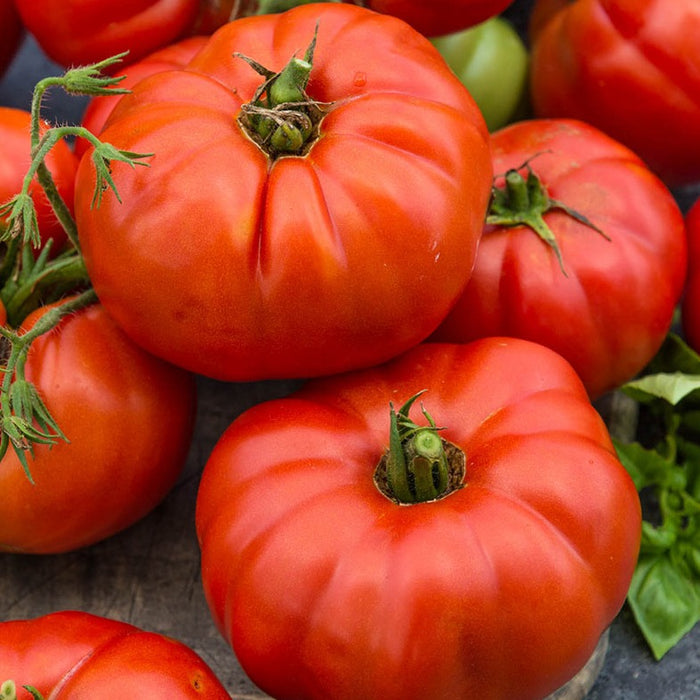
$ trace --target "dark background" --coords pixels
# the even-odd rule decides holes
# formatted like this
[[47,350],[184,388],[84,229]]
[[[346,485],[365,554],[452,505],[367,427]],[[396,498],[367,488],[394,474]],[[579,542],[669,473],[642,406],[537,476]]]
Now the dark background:
[[[79,609],[119,619],[178,638],[202,655],[237,700],[263,697],[242,673],[231,651],[213,626],[201,589],[199,554],[194,529],[194,508],[199,475],[213,445],[230,422],[245,409],[257,402],[286,394],[299,384],[294,382],[266,382],[251,384],[226,384],[200,378],[199,383],[200,398],[195,440],[180,482],[162,504],[144,520],[108,540],[78,552],[53,556],[0,555],[0,620],[31,617],[62,609]],[[589,695],[589,700],[697,700],[700,696],[700,626],[698,626],[659,662],[654,660],[625,605],[611,628],[609,648],[603,670]],[[29,108],[33,86],[41,78],[63,72],[43,55],[30,36],[26,38],[15,60],[0,82],[0,105]],[[60,92],[48,94],[44,115],[60,123],[78,123],[86,103],[83,98],[67,98]],[[516,0],[505,13],[524,35],[532,0]],[[684,211],[700,193],[698,185],[673,192]]]

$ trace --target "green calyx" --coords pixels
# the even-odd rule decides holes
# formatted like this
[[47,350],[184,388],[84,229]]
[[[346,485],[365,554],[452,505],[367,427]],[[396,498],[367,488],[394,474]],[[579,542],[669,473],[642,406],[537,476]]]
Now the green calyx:
[[443,428],[438,428],[429,413],[422,407],[422,412],[428,424],[421,426],[412,421],[408,414],[415,401],[424,392],[420,392],[408,400],[398,411],[390,403],[390,431],[389,448],[380,461],[375,474],[375,483],[382,493],[395,502],[402,504],[414,504],[436,500],[444,497],[463,484],[465,454],[454,445],[441,438],[438,433]]
[[[552,210],[559,210],[595,231],[607,240],[611,240],[606,234],[582,214],[572,209],[565,204],[550,197],[545,187],[530,166],[529,161],[519,167],[508,170],[504,177],[504,185],[500,187],[493,186],[491,201],[486,219],[487,224],[509,227],[526,226],[532,229],[555,253],[562,273],[567,276],[562,255],[556,237],[543,218],[546,213]],[[527,171],[525,177],[520,171],[524,169]]]
[[242,105],[237,121],[244,132],[250,138],[272,159],[286,155],[304,155],[318,137],[320,124],[324,114],[324,105],[312,100],[305,92],[311,75],[317,30],[303,58],[292,57],[279,74],[269,70],[249,57],[236,53],[235,55],[245,61],[265,79],[256,91],[251,102]]

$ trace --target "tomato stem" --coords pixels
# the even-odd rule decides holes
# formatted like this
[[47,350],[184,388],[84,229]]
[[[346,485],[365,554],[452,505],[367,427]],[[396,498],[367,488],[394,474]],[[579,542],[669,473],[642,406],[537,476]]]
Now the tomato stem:
[[234,55],[245,61],[257,72],[265,78],[264,82],[259,86],[250,102],[242,105],[238,120],[239,126],[261,149],[266,155],[273,159],[283,155],[303,155],[315,141],[319,133],[319,126],[324,114],[324,106],[310,98],[305,92],[313,66],[313,58],[318,30],[318,26],[303,58],[293,57],[279,73],[269,70],[251,58],[238,53]]
[[408,414],[415,401],[423,392],[413,395],[397,412],[390,403],[390,440],[389,449],[384,459],[386,470],[387,489],[391,497],[402,504],[413,504],[435,500],[449,493],[451,481],[450,477],[451,467],[446,450],[446,443],[437,433],[444,428],[438,428],[429,413],[421,406],[422,413],[429,424],[421,426],[412,421]]
[[[532,169],[528,161],[519,167],[508,170],[503,177],[505,182],[502,187],[493,186],[490,206],[486,220],[487,224],[509,227],[526,226],[532,229],[555,253],[561,272],[567,276],[562,254],[556,237],[544,219],[544,214],[552,210],[560,210],[586,226],[593,229],[607,240],[611,240],[605,233],[582,214],[559,201],[550,197],[544,185]],[[527,172],[526,177],[520,173],[524,168]]]

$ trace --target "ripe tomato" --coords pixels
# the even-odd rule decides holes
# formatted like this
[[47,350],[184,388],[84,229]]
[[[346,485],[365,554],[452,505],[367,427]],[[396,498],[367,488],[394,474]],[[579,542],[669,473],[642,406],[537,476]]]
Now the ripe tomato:
[[686,216],[686,220],[689,250],[689,256],[688,277],[682,303],[682,325],[685,339],[696,352],[700,352],[700,198],[691,207]]
[[[545,196],[564,204],[601,229],[597,231],[554,206],[541,217],[555,241],[549,246],[529,225],[486,224],[474,271],[464,293],[433,338],[458,343],[489,335],[509,335],[545,344],[564,356],[578,372],[593,399],[633,378],[649,362],[660,346],[672,322],[674,310],[680,298],[686,273],[687,255],[683,216],[670,192],[633,152],[589,125],[571,120],[531,120],[512,124],[492,135],[493,162],[499,188],[504,188],[504,175],[512,169],[526,177],[528,167],[545,188]],[[526,194],[516,207],[522,214],[535,212],[542,203],[521,179],[518,191]],[[561,252],[560,264],[554,245]]]
[[[291,397],[259,404],[239,416],[222,435],[204,469],[197,501],[196,522],[202,557],[202,580],[213,617],[251,679],[276,699],[506,700],[542,698],[569,680],[587,661],[601,634],[622,607],[635,564],[640,538],[640,504],[633,482],[617,459],[607,431],[574,371],[560,356],[545,347],[518,339],[490,338],[467,345],[422,344],[383,366],[309,382]],[[439,434],[465,455],[464,472],[452,491],[435,500],[405,506],[389,499],[375,484],[373,474],[389,443],[389,402],[400,404],[424,389],[423,402],[441,430]]]
[[[123,89],[131,89],[137,82],[145,77],[159,72],[183,67],[208,40],[202,35],[183,39],[164,48],[158,50],[139,61],[130,64],[122,71],[115,71],[125,76],[118,84],[117,87]],[[88,104],[82,117],[82,125],[94,134],[99,135],[109,115],[122,96],[121,94],[94,97]],[[75,153],[81,157],[90,145],[83,139],[78,139],[75,144]]]
[[[571,2],[541,0],[534,6],[537,20],[532,38],[531,85],[533,107],[537,116],[577,118],[599,128],[631,148],[670,185],[679,185],[700,179],[700,59],[700,3],[674,0],[578,0]],[[546,5],[546,11],[537,11],[540,4]]]
[[0,76],[11,62],[19,46],[22,35],[22,25],[16,9],[13,0],[0,0]]
[[[395,355],[425,338],[436,328],[467,282],[482,226],[492,176],[486,125],[474,101],[428,40],[396,18],[346,4],[323,3],[294,8],[285,13],[239,19],[217,31],[184,70],[163,72],[140,81],[111,114],[101,138],[123,150],[155,154],[148,167],[134,169],[117,162],[111,170],[123,203],[108,195],[94,208],[95,170],[91,157],[82,158],[76,181],[76,216],[89,275],[105,308],[137,343],[156,355],[198,373],[226,380],[304,377],[370,365]],[[297,101],[290,120],[322,116],[318,129],[297,153],[270,154],[253,139],[262,134],[236,120],[254,122],[263,106],[250,104],[264,80],[236,51],[280,71],[319,27],[307,91],[314,104]],[[276,135],[302,131],[291,123],[278,128]],[[293,68],[310,63],[296,59]]]
[[[407,22],[424,35],[431,37],[453,33],[480,23],[499,14],[512,4],[513,0],[368,0],[363,5],[375,11],[396,16]],[[347,2],[356,2],[356,0],[343,0]]]
[[[30,113],[24,110],[0,106],[0,181],[0,203],[6,202],[22,189],[22,183],[30,164]],[[48,154],[45,162],[52,175],[58,190],[71,211],[73,209],[74,182],[78,161],[68,144],[61,140]],[[36,181],[31,184],[30,192],[36,209],[39,228],[42,240],[54,239],[54,250],[60,249],[66,239],[65,231],[57,220],[41,187]]]
[[[69,442],[60,440],[52,446],[34,445],[34,457],[28,460],[34,484],[29,481],[14,451],[10,448],[0,462],[0,490],[3,495],[3,516],[0,520],[0,551],[35,553],[55,553],[77,549],[107,537],[137,521],[156,506],[174,484],[184,464],[193,428],[195,390],[192,376],[145,353],[126,337],[98,304],[63,319],[57,329],[38,338],[30,348],[26,366],[26,379],[33,383]],[[27,318],[24,327],[28,330],[48,308],[43,307]]]
[[129,61],[135,61],[158,49],[194,33],[210,32],[227,21],[235,0],[111,0],[14,0],[25,25],[48,56],[62,66],[82,65],[96,62],[125,51],[129,51]]
[[179,641],[154,632],[145,631],[127,623],[79,611],[62,611],[31,619],[5,621],[0,624],[0,683],[10,679],[15,682],[18,700],[29,700],[33,696],[21,686],[32,686],[47,700],[99,700],[117,697],[147,698],[151,700],[229,700],[229,695],[209,667],[196,653]]

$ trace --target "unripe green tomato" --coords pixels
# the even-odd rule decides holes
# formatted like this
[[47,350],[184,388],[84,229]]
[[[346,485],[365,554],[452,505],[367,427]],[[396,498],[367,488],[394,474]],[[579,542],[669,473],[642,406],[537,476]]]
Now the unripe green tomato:
[[430,39],[453,71],[469,91],[481,109],[490,131],[494,131],[510,122],[524,103],[529,60],[529,55],[526,47],[512,24],[503,17],[495,16],[480,24],[462,31]]

